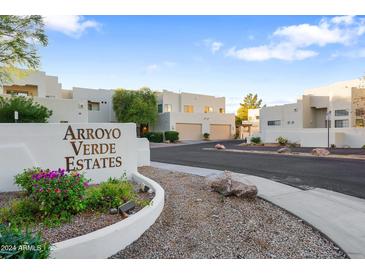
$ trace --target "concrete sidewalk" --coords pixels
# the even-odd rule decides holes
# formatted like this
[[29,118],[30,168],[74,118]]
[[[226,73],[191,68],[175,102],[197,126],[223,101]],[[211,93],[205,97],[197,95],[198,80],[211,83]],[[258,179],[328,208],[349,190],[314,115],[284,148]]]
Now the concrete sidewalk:
[[[238,181],[246,179],[258,187],[258,196],[280,207],[297,216],[323,233],[334,242],[351,258],[365,258],[365,200],[347,195],[331,191],[318,188],[307,190],[303,190],[260,177],[237,173],[233,173],[233,178]],[[223,172],[219,170],[201,168],[170,164],[155,162],[151,162],[151,166],[157,168],[203,176],[217,175]]]

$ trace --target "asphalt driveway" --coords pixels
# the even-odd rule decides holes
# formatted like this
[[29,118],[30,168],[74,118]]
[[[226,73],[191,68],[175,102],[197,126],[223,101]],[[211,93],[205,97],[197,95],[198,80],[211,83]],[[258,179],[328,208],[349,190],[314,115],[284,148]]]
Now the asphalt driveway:
[[[214,169],[225,170],[259,176],[304,189],[317,188],[322,188],[362,198],[365,198],[365,161],[361,160],[325,158],[319,158],[279,155],[273,155],[227,152],[204,150],[201,148],[213,148],[215,143],[202,143],[204,144],[186,145],[151,149],[151,160],[159,162],[169,163]],[[237,144],[241,141],[227,141],[222,143],[228,148],[237,148]]]

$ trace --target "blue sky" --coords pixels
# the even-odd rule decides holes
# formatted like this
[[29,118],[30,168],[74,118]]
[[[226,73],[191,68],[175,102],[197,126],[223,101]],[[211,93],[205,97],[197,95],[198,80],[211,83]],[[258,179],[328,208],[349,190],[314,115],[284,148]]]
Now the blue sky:
[[279,104],[294,101],[305,89],[344,80],[357,78],[365,74],[365,17],[333,16],[55,16],[50,16],[45,18],[49,43],[47,47],[40,50],[42,61],[42,70],[52,75],[57,75],[64,88],[70,88],[74,86],[96,88],[137,88],[148,86],[154,90],[161,89],[199,93],[226,97],[227,111],[234,112],[243,96],[249,92],[257,93],[267,105]]

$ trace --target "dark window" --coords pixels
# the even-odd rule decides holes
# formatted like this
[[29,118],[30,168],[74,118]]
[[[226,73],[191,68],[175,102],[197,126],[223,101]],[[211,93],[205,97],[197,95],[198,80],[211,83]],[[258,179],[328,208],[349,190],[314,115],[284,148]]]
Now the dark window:
[[158,104],[158,113],[162,113],[163,111],[163,105],[162,104]]
[[268,126],[280,126],[281,125],[281,121],[279,120],[271,120],[273,121],[268,121]]
[[335,110],[335,116],[348,116],[349,114],[349,112],[347,110],[343,109],[341,110]]
[[335,120],[335,128],[342,128],[349,127],[349,120],[347,119],[343,119],[345,120]]

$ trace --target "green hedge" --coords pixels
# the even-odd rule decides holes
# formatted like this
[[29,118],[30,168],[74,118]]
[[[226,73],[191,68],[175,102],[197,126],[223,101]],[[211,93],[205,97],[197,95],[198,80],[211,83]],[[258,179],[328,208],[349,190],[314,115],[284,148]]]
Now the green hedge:
[[172,142],[172,143],[179,140],[179,132],[175,131],[165,131],[164,136],[165,134],[165,140]]
[[144,135],[144,137],[145,137],[151,142],[159,143],[163,142],[163,133],[161,132],[149,132]]

